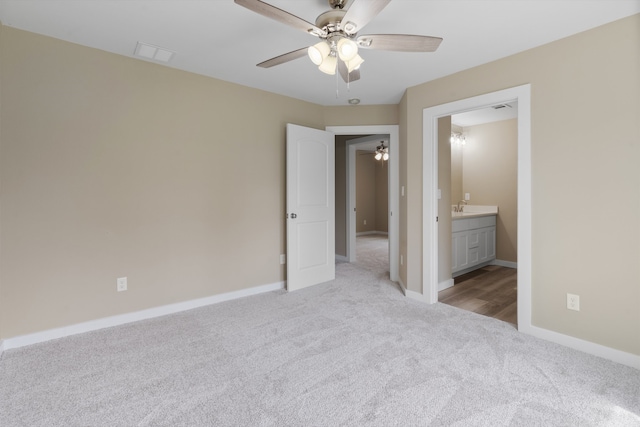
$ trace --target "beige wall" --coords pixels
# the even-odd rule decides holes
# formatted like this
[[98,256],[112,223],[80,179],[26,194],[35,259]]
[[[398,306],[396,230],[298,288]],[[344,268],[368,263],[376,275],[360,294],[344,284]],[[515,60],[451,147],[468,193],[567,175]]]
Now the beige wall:
[[388,167],[387,162],[379,161],[375,160],[372,152],[357,149],[356,154],[356,233],[376,231],[384,232],[388,232]]
[[463,193],[470,193],[471,198],[469,203],[476,205],[497,205],[499,209],[496,226],[496,259],[504,261],[517,262],[517,119],[512,119],[463,128],[468,143],[462,148],[463,156]]
[[[10,125],[0,128],[0,179],[2,183],[0,282],[0,339],[216,294],[285,280],[285,267],[279,264],[279,254],[285,253],[285,125],[289,122],[324,130],[325,126],[397,124],[397,106],[325,107],[5,27],[0,27],[0,82],[1,92],[0,119]],[[115,293],[116,277],[128,276],[129,291]]]
[[397,125],[399,115],[398,105],[360,105],[356,106],[330,107],[324,107],[324,119],[327,126],[360,126],[383,125]]
[[[450,144],[449,150],[451,154],[451,160],[450,164],[451,170],[451,188],[450,195],[451,204],[456,204],[463,199],[464,194],[463,191],[463,149],[461,145],[456,144],[452,145]],[[452,125],[452,130],[459,133],[463,132],[463,127]]]
[[[422,115],[425,108],[524,84],[531,83],[532,149],[532,325],[638,355],[640,351],[640,309],[640,221],[640,144],[640,78],[640,14],[512,56],[408,89],[401,105],[401,124],[406,119],[406,134],[401,133],[402,163],[406,163],[406,177],[408,192],[406,210],[406,246],[400,251],[408,251],[407,287],[421,293],[421,235]],[[580,294],[581,312],[566,310],[566,293]],[[577,206],[594,208],[577,210]]]
[[388,178],[389,165],[388,161],[375,161],[375,176],[376,212],[376,225],[375,230],[381,232],[388,232],[388,220],[389,210],[388,206],[389,194]]
[[[0,44],[2,99],[1,110],[2,252],[0,261],[1,339],[109,316],[285,280],[285,271],[278,258],[285,250],[285,126],[287,122],[324,129],[324,107],[5,27]],[[116,277],[128,276],[129,291],[116,293]]]
[[356,150],[356,232],[359,233],[371,231],[375,231],[376,227],[376,202],[375,161],[371,152],[360,150]]

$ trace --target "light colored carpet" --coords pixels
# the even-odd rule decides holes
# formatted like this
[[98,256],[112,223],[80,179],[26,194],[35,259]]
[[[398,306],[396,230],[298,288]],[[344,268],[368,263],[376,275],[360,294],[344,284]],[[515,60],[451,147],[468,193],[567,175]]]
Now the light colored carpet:
[[386,265],[372,271],[358,264],[339,263],[335,281],[292,293],[281,291],[236,300],[172,315],[4,352],[0,365],[0,426],[503,426],[640,426],[640,371],[518,333],[510,324],[441,304],[429,306],[407,299],[387,278]]

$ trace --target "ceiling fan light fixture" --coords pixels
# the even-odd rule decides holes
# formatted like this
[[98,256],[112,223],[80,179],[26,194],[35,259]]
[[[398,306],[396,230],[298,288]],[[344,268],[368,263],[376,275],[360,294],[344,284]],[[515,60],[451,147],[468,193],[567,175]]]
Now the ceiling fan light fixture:
[[358,47],[356,43],[352,40],[347,38],[341,38],[337,44],[337,51],[340,59],[346,62],[351,60],[358,55]]
[[322,62],[319,66],[318,69],[324,73],[331,75],[335,75],[336,71],[337,63],[337,57],[332,55],[328,55]]
[[356,56],[352,59],[348,61],[345,61],[349,73],[360,68],[360,66],[364,61],[364,59],[360,56],[356,54]]
[[382,153],[378,152],[375,155],[375,160],[381,160],[382,158]]
[[308,48],[308,55],[312,62],[316,65],[321,65],[324,60],[329,56],[331,50],[329,45],[324,40]]

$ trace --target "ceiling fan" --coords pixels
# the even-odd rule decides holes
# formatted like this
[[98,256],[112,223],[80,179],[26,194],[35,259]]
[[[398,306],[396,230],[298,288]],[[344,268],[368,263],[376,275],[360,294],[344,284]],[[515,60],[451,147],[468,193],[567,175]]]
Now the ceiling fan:
[[[417,35],[393,34],[373,34],[358,36],[358,32],[386,7],[390,0],[327,0],[332,9],[317,17],[315,24],[310,23],[292,14],[260,0],[233,0],[237,4],[264,16],[303,31],[323,40],[314,45],[286,53],[257,64],[261,68],[269,68],[308,55],[322,72],[333,75],[338,71],[345,82],[352,82],[360,78],[360,66],[364,61],[358,53],[358,48],[408,52],[435,52],[443,38]],[[348,8],[344,9],[348,1],[350,4]]]

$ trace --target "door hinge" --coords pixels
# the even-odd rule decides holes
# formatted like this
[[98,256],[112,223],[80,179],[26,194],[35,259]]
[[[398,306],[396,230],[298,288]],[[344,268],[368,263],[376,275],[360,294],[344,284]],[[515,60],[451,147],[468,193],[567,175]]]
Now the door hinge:
[[440,221],[439,220],[439,218],[437,215],[436,217],[436,222]]

